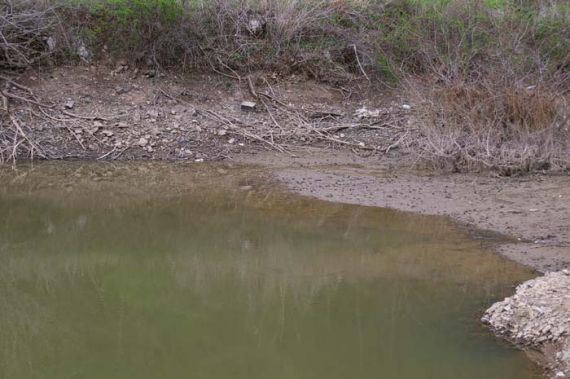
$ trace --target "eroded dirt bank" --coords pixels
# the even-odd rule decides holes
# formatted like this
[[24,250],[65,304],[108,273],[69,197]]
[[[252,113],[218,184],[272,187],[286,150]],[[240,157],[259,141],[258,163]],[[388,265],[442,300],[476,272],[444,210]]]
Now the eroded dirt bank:
[[222,76],[197,75],[192,76],[164,75],[151,71],[132,70],[119,62],[114,70],[104,66],[76,67],[60,67],[44,72],[29,71],[12,77],[8,84],[19,100],[8,103],[8,111],[0,110],[0,139],[0,162],[34,157],[43,159],[138,160],[210,161],[227,159],[234,154],[262,150],[288,152],[292,146],[353,149],[363,154],[398,155],[403,136],[409,134],[408,125],[414,109],[408,102],[370,87],[360,88],[357,82],[352,89],[344,89],[294,76],[285,80],[261,74],[233,80]]

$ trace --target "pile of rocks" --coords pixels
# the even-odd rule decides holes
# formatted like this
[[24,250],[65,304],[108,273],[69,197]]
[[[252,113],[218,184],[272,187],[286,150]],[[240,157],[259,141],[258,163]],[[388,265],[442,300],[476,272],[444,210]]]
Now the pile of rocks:
[[542,277],[528,281],[518,286],[515,295],[495,304],[487,310],[482,319],[497,334],[506,338],[521,347],[537,350],[543,353],[549,374],[556,378],[570,378],[570,270],[564,270],[560,272],[549,273]]

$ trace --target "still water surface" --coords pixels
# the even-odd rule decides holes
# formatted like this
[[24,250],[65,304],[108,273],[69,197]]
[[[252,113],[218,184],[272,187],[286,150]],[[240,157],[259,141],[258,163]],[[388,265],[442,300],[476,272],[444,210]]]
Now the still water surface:
[[525,356],[494,339],[477,321],[482,311],[494,301],[512,293],[512,285],[532,277],[531,271],[494,255],[447,220],[373,208],[334,204],[285,194],[268,184],[258,169],[227,166],[146,164],[64,164],[58,163],[0,171],[0,378],[181,378],[204,379],[246,378],[329,379],[365,378],[386,379],[527,379],[540,377]]

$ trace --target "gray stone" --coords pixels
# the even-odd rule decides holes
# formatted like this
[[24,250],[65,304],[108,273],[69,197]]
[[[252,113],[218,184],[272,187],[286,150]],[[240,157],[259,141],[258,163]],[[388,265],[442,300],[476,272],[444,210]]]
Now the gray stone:
[[147,146],[149,141],[148,140],[147,138],[141,137],[138,142],[138,145],[142,147],[143,147]]
[[64,107],[67,109],[73,109],[75,105],[75,102],[72,100],[70,99],[65,102]]
[[241,103],[241,110],[244,111],[254,111],[257,109],[257,105],[255,102],[245,101]]
[[115,92],[119,95],[127,93],[130,91],[130,87],[126,85],[117,85],[115,88]]

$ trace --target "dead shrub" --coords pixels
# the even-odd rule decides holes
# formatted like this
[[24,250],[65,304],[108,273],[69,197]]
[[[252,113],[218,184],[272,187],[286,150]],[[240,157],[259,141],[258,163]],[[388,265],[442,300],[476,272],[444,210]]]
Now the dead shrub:
[[198,37],[204,60],[220,71],[244,71],[269,70],[283,74],[304,73],[310,77],[325,81],[346,80],[351,78],[344,66],[331,51],[344,48],[350,45],[350,41],[331,30],[332,21],[338,16],[341,10],[335,2],[290,0],[268,1],[244,0],[213,0],[204,4],[203,8],[194,14],[201,19],[193,33]]
[[434,166],[458,172],[485,169],[493,169],[506,174],[521,173],[539,169],[566,168],[570,166],[570,133],[568,129],[569,116],[566,99],[545,85],[521,88],[514,83],[488,82],[468,84],[464,82],[446,85],[436,84],[426,85],[415,80],[408,83],[408,93],[412,96],[418,107],[417,118],[420,132],[412,136],[407,142],[414,152]]
[[20,0],[14,1],[8,0],[0,1],[0,68],[11,69],[20,69],[28,67],[33,64],[37,63],[51,53],[48,44],[49,34],[56,21],[55,15],[52,7],[39,1],[29,0]]
[[387,6],[383,17],[387,20],[387,28],[381,32],[378,43],[391,74],[399,79],[406,95],[417,103],[417,133],[409,133],[407,144],[412,151],[435,166],[460,171],[479,169],[496,169],[505,173],[522,172],[553,167],[568,167],[570,158],[567,102],[569,78],[566,45],[570,36],[565,33],[570,24],[557,9],[559,3],[553,2],[549,11],[534,1],[505,3],[500,9],[493,9],[478,1],[456,0],[445,2],[419,2],[397,0]]

